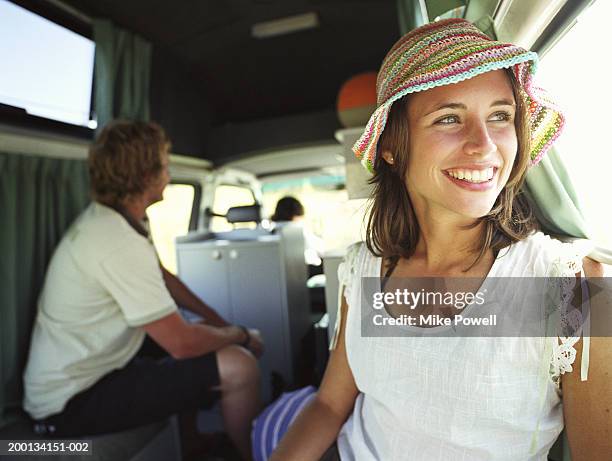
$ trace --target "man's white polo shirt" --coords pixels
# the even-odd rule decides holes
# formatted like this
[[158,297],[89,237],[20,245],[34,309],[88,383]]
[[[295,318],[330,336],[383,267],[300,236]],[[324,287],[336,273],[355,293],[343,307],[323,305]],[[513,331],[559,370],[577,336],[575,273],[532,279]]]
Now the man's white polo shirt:
[[39,300],[38,311],[33,332],[29,357],[24,376],[25,391],[24,408],[36,420],[61,412],[70,398],[91,386],[109,372],[121,368],[130,361],[142,345],[145,333],[141,326],[173,313],[177,308],[165,285],[155,250],[147,238],[139,233],[115,210],[94,202],[79,217],[66,233],[53,255]]

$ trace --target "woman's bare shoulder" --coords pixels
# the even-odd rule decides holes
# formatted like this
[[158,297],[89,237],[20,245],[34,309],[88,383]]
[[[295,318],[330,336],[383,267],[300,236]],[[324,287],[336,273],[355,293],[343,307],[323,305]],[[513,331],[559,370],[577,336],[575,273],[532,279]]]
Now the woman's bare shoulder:
[[596,261],[589,257],[583,257],[583,269],[586,277],[601,277],[610,276],[612,273],[612,266]]

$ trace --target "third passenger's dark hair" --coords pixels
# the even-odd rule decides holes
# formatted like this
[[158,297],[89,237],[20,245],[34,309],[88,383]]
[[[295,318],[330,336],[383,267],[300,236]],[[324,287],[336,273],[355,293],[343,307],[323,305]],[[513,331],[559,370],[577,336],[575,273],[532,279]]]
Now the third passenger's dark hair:
[[284,221],[292,221],[295,216],[304,216],[304,209],[302,204],[295,197],[287,196],[280,199],[277,203],[275,211],[270,220],[277,222]]

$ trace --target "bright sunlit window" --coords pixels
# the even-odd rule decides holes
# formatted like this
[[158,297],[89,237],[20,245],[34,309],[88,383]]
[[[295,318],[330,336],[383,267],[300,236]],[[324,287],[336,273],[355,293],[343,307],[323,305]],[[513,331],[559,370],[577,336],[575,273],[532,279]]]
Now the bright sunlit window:
[[25,109],[29,114],[77,125],[95,128],[95,121],[90,120],[90,114],[95,46],[93,41],[5,0],[0,0],[0,103]]
[[151,235],[161,262],[167,270],[175,274],[177,273],[177,268],[175,242],[176,237],[183,236],[188,233],[195,197],[195,190],[193,185],[183,184],[170,184],[164,189],[163,200],[149,207],[147,213]]
[[[254,205],[255,201],[252,190],[246,187],[231,185],[223,185],[216,186],[212,211],[216,214],[225,215],[230,207]],[[235,228],[251,228],[255,226],[255,223],[240,223],[232,224],[228,223],[226,219],[221,217],[213,217],[210,223],[210,227],[213,232],[217,232],[230,231]]]
[[278,200],[286,196],[292,196],[299,200],[304,207],[303,225],[316,235],[323,239],[325,251],[344,250],[349,244],[365,239],[363,223],[366,200],[349,200],[347,190],[342,186],[345,178],[333,177],[314,177],[280,181],[270,181],[264,184],[262,201],[264,216],[269,217],[273,214]]
[[581,15],[575,25],[543,58],[536,79],[540,85],[548,90],[563,109],[566,116],[566,127],[556,146],[567,168],[579,198],[581,207],[598,243],[612,249],[612,213],[610,209],[610,198],[612,194],[612,182],[609,175],[612,170],[612,149],[609,111],[612,106],[612,93],[609,88],[609,46],[604,38],[612,12],[612,1],[598,0]]

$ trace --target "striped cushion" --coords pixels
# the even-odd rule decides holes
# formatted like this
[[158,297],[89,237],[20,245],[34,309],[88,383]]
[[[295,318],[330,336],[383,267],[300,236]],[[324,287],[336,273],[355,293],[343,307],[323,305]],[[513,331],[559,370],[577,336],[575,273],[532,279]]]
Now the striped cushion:
[[266,408],[254,421],[251,435],[252,441],[253,459],[256,461],[266,461],[297,416],[308,403],[315,395],[317,389],[313,386],[309,386],[292,392],[283,393],[280,398]]

